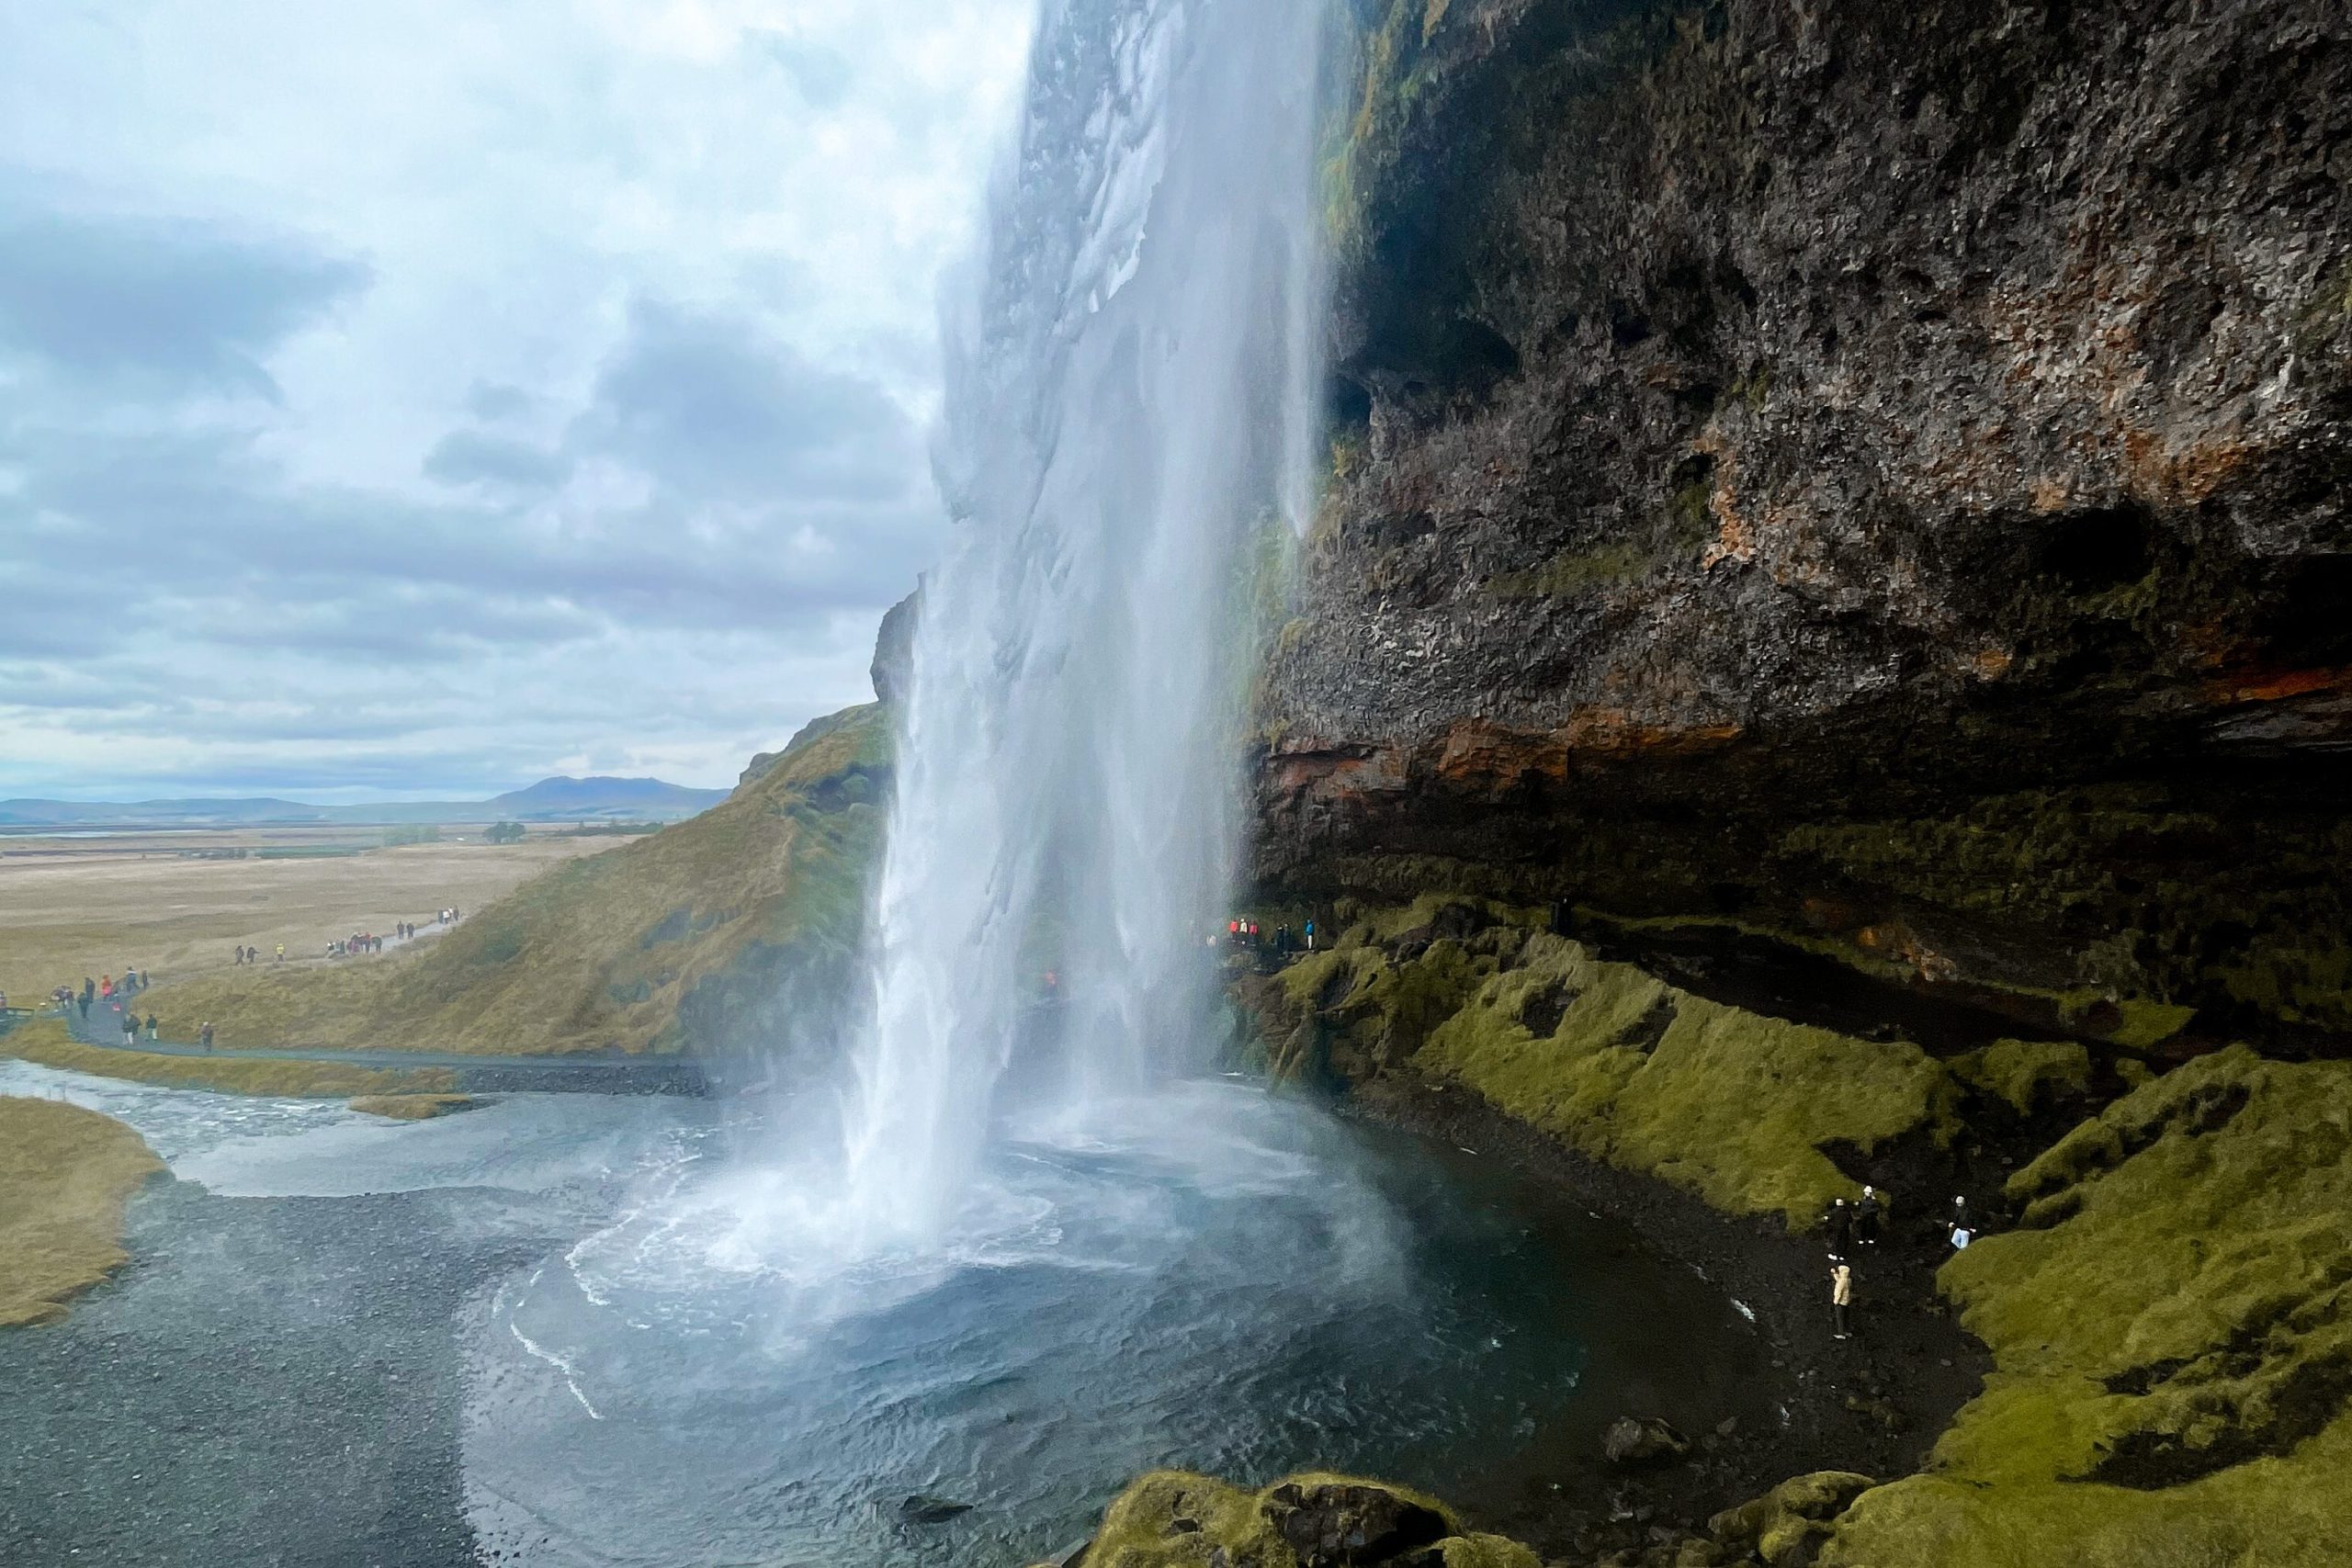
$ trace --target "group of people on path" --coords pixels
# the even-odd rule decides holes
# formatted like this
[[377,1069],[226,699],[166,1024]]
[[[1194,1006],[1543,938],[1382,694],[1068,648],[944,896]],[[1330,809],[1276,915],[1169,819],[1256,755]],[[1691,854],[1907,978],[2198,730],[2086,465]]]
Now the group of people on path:
[[[371,932],[361,932],[328,944],[328,956],[343,956],[381,953],[387,938]],[[396,921],[391,940],[404,942],[415,940],[420,928],[415,922]],[[455,922],[458,912],[453,907],[437,912],[435,926],[445,926]]]
[[[1316,924],[1311,919],[1305,921],[1301,932],[1295,932],[1288,924],[1280,924],[1275,928],[1271,945],[1277,958],[1285,961],[1295,953],[1315,951]],[[1259,923],[1245,917],[1238,916],[1228,920],[1225,940],[1228,945],[1251,952],[1262,951],[1269,945]],[[1215,946],[1216,938],[1210,937],[1210,944]]]
[[[418,922],[396,921],[391,939],[370,931],[360,931],[326,942],[322,955],[333,958],[379,953],[388,940],[413,941],[421,929]],[[260,964],[264,960],[260,947],[239,944],[234,950],[234,965]],[[455,906],[438,909],[434,922],[437,928],[456,923],[459,910]],[[284,963],[287,948],[279,942],[274,949],[274,962]]]
[[135,1044],[142,1030],[150,1042],[159,1039],[159,1021],[152,1011],[142,1019],[138,1010],[129,1004],[132,997],[151,988],[147,971],[127,966],[119,981],[110,973],[96,978],[85,976],[78,992],[73,987],[61,985],[51,991],[49,1001],[62,1013],[74,1013],[85,1024],[93,1006],[100,1005],[120,1015],[119,1025],[125,1045]]
[[[1855,1303],[1855,1273],[1850,1260],[1858,1255],[1873,1254],[1888,1236],[1889,1198],[1872,1184],[1864,1184],[1859,1200],[1850,1204],[1842,1197],[1834,1200],[1822,1223],[1828,1255],[1834,1337],[1841,1341],[1851,1337],[1851,1317]],[[1955,1195],[1946,1223],[1938,1229],[1952,1252],[1966,1248],[1978,1235],[1964,1195]]]
[[109,1010],[119,1010],[122,999],[149,987],[145,971],[127,968],[119,983],[110,973],[96,979],[85,976],[78,994],[71,987],[60,986],[51,993],[51,1000],[62,1010],[75,1008],[83,1020],[86,1020],[93,1005],[103,1002]]

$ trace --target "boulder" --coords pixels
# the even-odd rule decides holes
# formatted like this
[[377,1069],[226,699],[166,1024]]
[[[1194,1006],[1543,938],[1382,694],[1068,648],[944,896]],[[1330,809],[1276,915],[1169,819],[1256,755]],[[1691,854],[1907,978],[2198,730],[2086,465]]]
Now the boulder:
[[1663,1419],[1621,1416],[1607,1427],[1602,1441],[1604,1455],[1611,1463],[1622,1465],[1641,1465],[1680,1457],[1690,1452],[1690,1441]]
[[1267,1494],[1262,1510],[1305,1568],[1356,1568],[1360,1565],[1387,1562],[1419,1548],[1433,1546],[1453,1532],[1443,1514],[1380,1486],[1358,1483],[1280,1483]]

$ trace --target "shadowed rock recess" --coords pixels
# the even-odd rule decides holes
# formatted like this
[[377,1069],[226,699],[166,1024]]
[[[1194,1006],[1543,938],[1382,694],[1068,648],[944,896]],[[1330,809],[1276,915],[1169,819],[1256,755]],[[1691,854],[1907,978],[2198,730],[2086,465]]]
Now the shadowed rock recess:
[[[2352,1531],[2352,14],[2332,0],[2134,4],[1358,0],[1356,60],[1329,178],[1338,264],[1333,473],[1257,686],[1255,884],[1267,920],[1317,918],[1325,952],[1241,985],[1272,1064],[1385,1112],[1472,1097],[1618,1181],[1656,1179],[1816,1271],[1822,1204],[1887,1183],[1920,1304],[1956,1314],[1992,1368],[1907,1476],[1857,1456],[1697,1517],[1570,1532],[1563,1561],[1659,1563],[2285,1565],[2340,1562]],[[1155,1476],[1115,1504],[1088,1564],[1504,1562],[1476,1538],[1301,1544],[1252,1495]],[[1958,1191],[1989,1235],[1952,1257],[1933,1224]],[[1881,1315],[1895,1268],[1868,1265]]]

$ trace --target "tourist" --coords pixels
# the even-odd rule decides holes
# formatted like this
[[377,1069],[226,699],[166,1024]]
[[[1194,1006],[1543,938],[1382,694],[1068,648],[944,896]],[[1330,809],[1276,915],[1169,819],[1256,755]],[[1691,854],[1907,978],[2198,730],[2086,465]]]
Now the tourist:
[[1834,1260],[1845,1258],[1852,1241],[1854,1213],[1843,1197],[1835,1198],[1823,1221],[1828,1256]]
[[1883,1221],[1883,1205],[1873,1186],[1865,1185],[1854,1215],[1854,1235],[1859,1245],[1874,1248],[1881,1237]]
[[276,955],[277,961],[282,963],[285,957],[285,948],[282,942],[276,946]]
[[159,1040],[159,1024],[157,1017],[151,1013],[146,1020],[145,1025],[147,1039],[152,1043]]
[[1973,1229],[1965,1196],[1956,1195],[1953,1200],[1947,1227],[1951,1230]]
[[114,995],[115,987],[113,977],[108,974],[101,977],[99,991],[100,998],[110,1002]]
[[1309,953],[1315,952],[1316,939],[1316,924],[1310,918],[1303,924],[1306,948]]
[[242,966],[245,962],[245,949],[240,945],[235,951],[235,964]]
[[1852,1303],[1852,1272],[1849,1265],[1840,1260],[1833,1266],[1831,1276],[1834,1335],[1840,1341],[1849,1338],[1849,1312]]
[[135,1044],[140,1026],[140,1021],[135,1011],[126,1012],[123,1021],[124,1043],[127,1047]]
[[214,1048],[214,1027],[209,1021],[202,1023],[198,1032],[198,1039],[201,1049],[209,1053]]

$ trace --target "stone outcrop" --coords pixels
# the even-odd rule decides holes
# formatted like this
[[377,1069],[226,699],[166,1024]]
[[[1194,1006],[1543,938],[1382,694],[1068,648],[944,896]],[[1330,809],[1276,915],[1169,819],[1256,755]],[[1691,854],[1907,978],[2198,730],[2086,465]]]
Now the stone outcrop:
[[2100,1002],[2172,1006],[2188,1049],[2254,1028],[2302,1049],[2352,1025],[2352,912],[2340,874],[2352,852],[2352,18],[2331,0],[1628,4],[1372,5],[1341,206],[1335,476],[1261,686],[1258,874],[1270,888],[1409,897],[1434,886],[1815,941],[1917,981],[2046,998],[2087,1039],[2124,1027]]
[[[920,615],[921,588],[888,610],[879,626],[869,673],[877,703],[893,707],[904,702],[911,677],[914,630]],[[854,709],[818,718],[803,728],[782,750],[755,754],[740,776],[735,794],[740,795],[752,788],[792,750],[816,739],[842,723],[845,715],[862,711]]]
[[1315,1473],[1291,1477],[1254,1492],[1207,1476],[1171,1471],[1144,1475],[1107,1508],[1099,1532],[1080,1555],[1085,1568],[1538,1568],[1535,1554],[1517,1542],[1464,1529],[1442,1504],[1399,1487],[1347,1476]]

